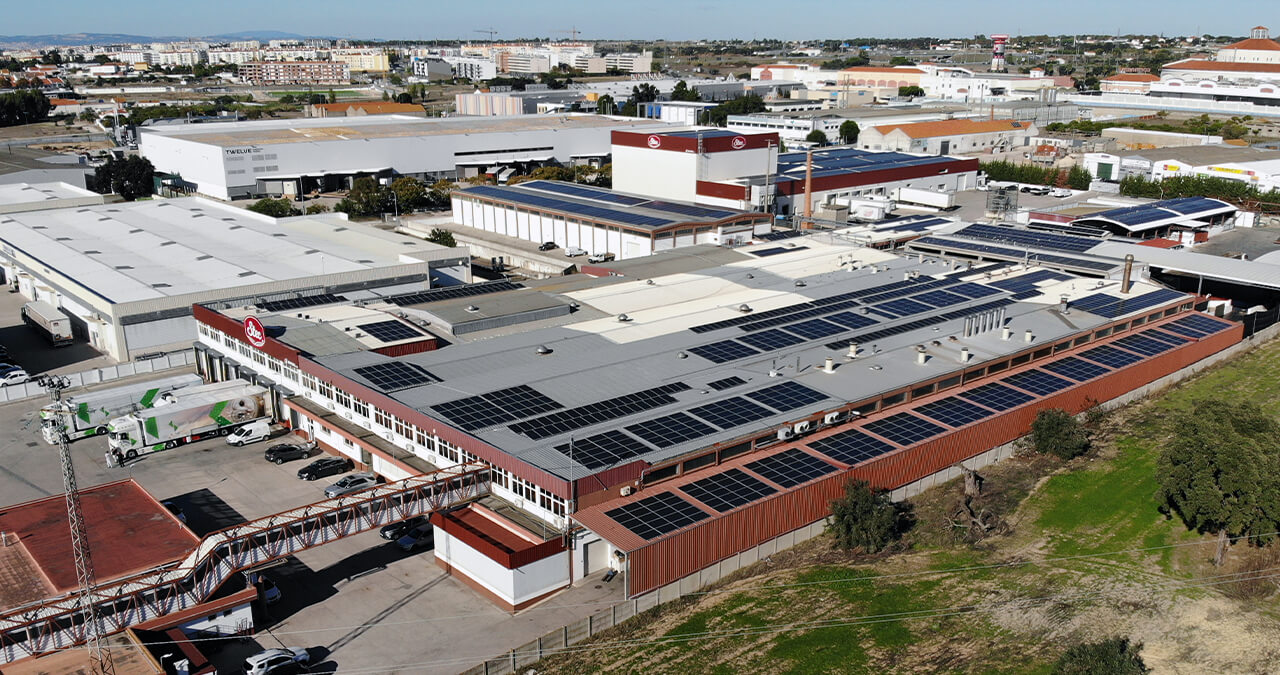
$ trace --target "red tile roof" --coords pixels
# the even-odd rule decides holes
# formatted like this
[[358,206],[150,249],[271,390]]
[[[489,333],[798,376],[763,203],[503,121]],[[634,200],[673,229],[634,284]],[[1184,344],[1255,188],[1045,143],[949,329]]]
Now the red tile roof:
[[989,121],[983,120],[954,119],[950,120],[879,126],[874,129],[886,135],[895,130],[900,130],[912,138],[929,138],[934,137],[997,132],[1004,131],[1026,130],[1033,127],[1033,123],[1010,120],[997,120]]
[[1103,78],[1102,82],[1152,82],[1159,81],[1159,76],[1148,74],[1122,73]]
[[1268,39],[1250,38],[1228,45],[1222,49],[1252,50],[1261,51],[1280,51],[1280,44],[1273,40]]
[[1155,248],[1166,249],[1178,248],[1182,246],[1181,242],[1165,238],[1155,238],[1153,239],[1143,240],[1139,242],[1139,245],[1147,246]]
[[[131,478],[81,490],[81,499],[97,580],[103,582],[179,560],[196,547],[200,540]],[[57,592],[61,593],[75,588],[78,584],[64,497],[59,494],[0,509],[0,531],[19,538],[33,561]]]
[[889,67],[863,66],[861,67],[851,67],[842,69],[840,72],[858,73],[877,73],[924,74],[924,71],[917,68],[905,67]]
[[1189,70],[1193,71],[1220,72],[1256,72],[1276,74],[1280,72],[1280,64],[1227,62],[1189,59],[1166,64],[1163,69],[1167,71]]

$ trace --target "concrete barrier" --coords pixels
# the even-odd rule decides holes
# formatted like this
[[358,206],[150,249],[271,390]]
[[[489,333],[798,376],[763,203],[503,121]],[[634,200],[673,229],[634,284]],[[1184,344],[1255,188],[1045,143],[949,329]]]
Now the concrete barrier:
[[[144,374],[185,367],[195,364],[194,350],[188,349],[180,351],[161,354],[153,358],[128,362],[112,366],[63,375],[68,379],[71,387],[79,387]],[[0,387],[0,403],[15,401],[46,395],[45,390],[33,381],[24,384]]]

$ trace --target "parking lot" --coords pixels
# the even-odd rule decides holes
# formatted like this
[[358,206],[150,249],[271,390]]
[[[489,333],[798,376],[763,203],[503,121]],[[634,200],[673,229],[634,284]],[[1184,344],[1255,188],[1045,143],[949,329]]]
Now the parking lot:
[[6,288],[0,288],[0,343],[5,346],[14,362],[33,376],[43,373],[60,374],[83,371],[116,364],[114,360],[100,353],[82,340],[68,346],[53,348],[38,331],[26,325],[21,319],[20,308],[30,300],[17,293],[9,293]]
[[[252,641],[230,645],[213,657],[220,673],[239,673],[244,657],[262,648],[302,645],[314,651],[321,665],[312,672],[452,673],[622,600],[621,579],[605,584],[596,579],[569,590],[512,617],[437,567],[430,549],[409,555],[371,531],[298,554],[266,572],[281,588],[283,601],[268,608],[269,619]],[[132,476],[157,499],[172,499],[184,510],[190,528],[199,535],[249,519],[254,519],[323,499],[323,491],[336,477],[307,482],[295,478],[305,459],[274,465],[261,456],[272,440],[233,449],[218,438],[143,457],[123,468],[106,468],[104,439],[89,437],[70,446],[81,488]],[[34,399],[0,406],[0,494],[5,505],[61,493],[62,485],[56,449],[40,440],[37,411],[43,401]]]

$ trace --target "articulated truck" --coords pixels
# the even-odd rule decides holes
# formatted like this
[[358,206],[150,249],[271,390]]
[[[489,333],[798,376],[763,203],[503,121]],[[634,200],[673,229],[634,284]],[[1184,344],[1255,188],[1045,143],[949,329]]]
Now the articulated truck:
[[136,412],[111,420],[108,424],[108,465],[117,467],[126,459],[131,460],[143,454],[174,448],[186,443],[214,436],[226,436],[242,425],[272,417],[267,388],[242,381],[230,381],[180,389],[161,395],[152,408]]
[[23,305],[20,312],[24,322],[39,331],[54,346],[66,346],[74,343],[70,318],[52,305],[43,301],[33,301]]
[[176,390],[202,384],[202,378],[194,374],[184,374],[156,380],[134,383],[71,396],[45,406],[40,411],[43,437],[46,443],[53,445],[58,443],[59,429],[63,427],[70,441],[106,433],[108,421],[126,414],[152,408],[163,394]]

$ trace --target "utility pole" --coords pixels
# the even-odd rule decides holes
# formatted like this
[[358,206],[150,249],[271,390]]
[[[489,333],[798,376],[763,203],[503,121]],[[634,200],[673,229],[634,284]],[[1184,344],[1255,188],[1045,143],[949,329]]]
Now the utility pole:
[[[87,531],[82,511],[65,425],[59,423],[57,431],[66,507],[79,588],[77,600],[84,618],[85,644],[89,654],[90,672],[102,675],[114,675],[115,671],[112,656],[101,626],[95,600],[95,577]],[[36,381],[45,388],[52,402],[58,402],[61,398],[61,392],[69,386],[69,381],[66,377],[54,376],[42,376]]]

